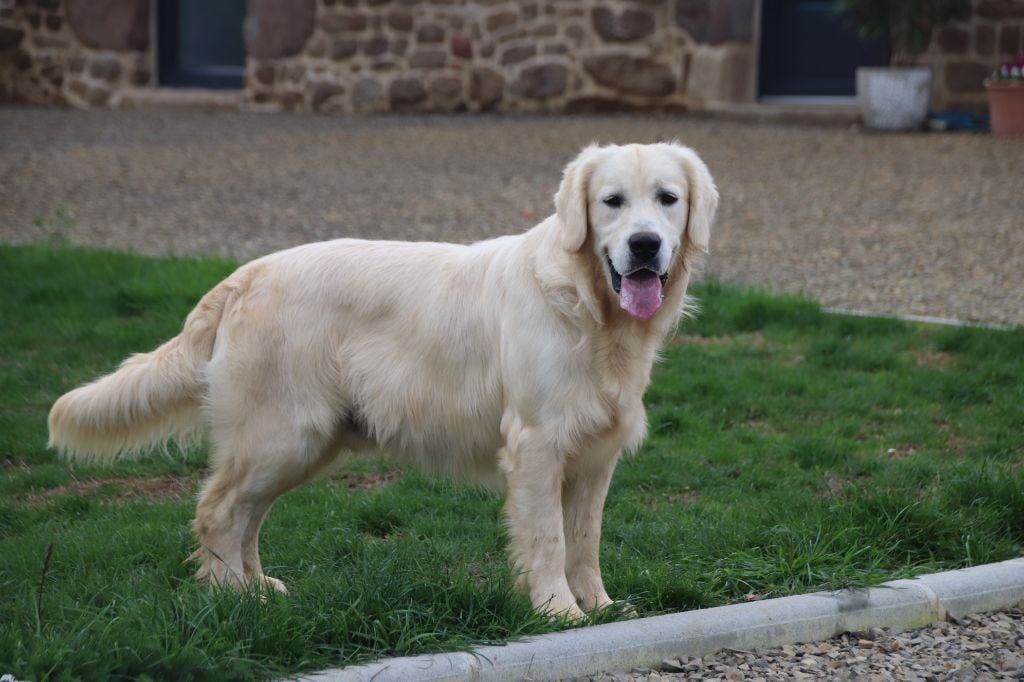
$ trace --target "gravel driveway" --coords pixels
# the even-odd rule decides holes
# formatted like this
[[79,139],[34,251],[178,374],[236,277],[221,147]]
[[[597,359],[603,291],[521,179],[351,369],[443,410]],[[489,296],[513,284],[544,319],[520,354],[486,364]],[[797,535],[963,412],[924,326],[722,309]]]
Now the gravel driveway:
[[341,236],[468,241],[527,228],[552,210],[551,199],[564,164],[588,141],[625,142],[677,138],[696,149],[709,164],[723,194],[708,270],[725,281],[757,284],[782,292],[805,292],[832,307],[1016,324],[1024,322],[1024,141],[965,135],[874,135],[839,127],[798,127],[663,115],[587,117],[351,117],[168,110],[134,111],[81,111],[6,107],[0,111],[0,240],[29,241],[54,236],[148,253],[213,254],[245,259],[301,242]]
[[754,651],[727,650],[701,658],[685,657],[664,661],[661,671],[640,671],[609,673],[587,678],[585,682],[681,682],[695,680],[726,682],[764,682],[819,679],[864,682],[896,680],[906,682],[982,682],[1024,679],[1024,610],[1010,609],[1004,613],[970,616],[950,622],[937,622],[928,627],[910,631],[894,628],[873,628],[868,632],[846,633],[827,642],[790,645]]

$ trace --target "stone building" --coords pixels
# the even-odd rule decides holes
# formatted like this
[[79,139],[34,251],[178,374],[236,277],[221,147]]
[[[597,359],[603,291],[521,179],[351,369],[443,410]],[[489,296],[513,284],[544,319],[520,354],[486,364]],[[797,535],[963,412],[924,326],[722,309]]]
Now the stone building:
[[[858,63],[885,60],[884,51],[865,49],[850,35],[839,36],[836,16],[822,10],[831,0],[379,0],[0,0],[0,100],[85,107],[122,105],[156,93],[208,92],[210,87],[222,88],[221,102],[254,109],[332,112],[427,111],[595,111],[633,109],[689,110],[751,105],[771,96],[852,95],[852,67]],[[1024,0],[972,0],[971,11],[937,32],[922,61],[934,67],[933,107],[984,110],[982,80],[1000,61],[1024,50]]]

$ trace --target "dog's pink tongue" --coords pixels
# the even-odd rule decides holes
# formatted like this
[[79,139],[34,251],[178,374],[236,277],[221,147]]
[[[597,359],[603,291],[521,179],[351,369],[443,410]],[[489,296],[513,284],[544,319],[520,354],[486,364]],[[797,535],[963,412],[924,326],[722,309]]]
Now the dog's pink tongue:
[[662,283],[656,274],[647,270],[643,270],[622,277],[620,291],[620,306],[636,319],[644,321],[653,317],[660,307],[662,300]]

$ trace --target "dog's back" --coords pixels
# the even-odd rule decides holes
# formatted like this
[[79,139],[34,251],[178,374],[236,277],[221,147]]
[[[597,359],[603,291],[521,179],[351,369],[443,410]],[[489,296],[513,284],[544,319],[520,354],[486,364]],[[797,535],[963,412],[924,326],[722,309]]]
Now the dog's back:
[[488,479],[497,473],[492,462],[500,442],[501,386],[497,348],[500,320],[488,274],[499,246],[337,240],[300,246],[246,264],[207,294],[188,318],[181,334],[151,352],[131,356],[113,373],[60,397],[50,412],[50,446],[74,457],[107,460],[144,451],[172,439],[187,444],[211,426],[245,422],[258,411],[262,420],[283,419],[303,430],[336,435],[346,446],[373,445],[427,469],[449,475],[474,474]]

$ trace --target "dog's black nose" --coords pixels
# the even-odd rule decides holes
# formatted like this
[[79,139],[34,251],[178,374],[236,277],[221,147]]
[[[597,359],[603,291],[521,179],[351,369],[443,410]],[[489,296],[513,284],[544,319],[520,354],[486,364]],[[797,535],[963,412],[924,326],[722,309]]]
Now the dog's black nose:
[[629,237],[628,244],[631,252],[637,259],[648,260],[656,256],[660,248],[661,242],[661,238],[655,233],[647,231],[635,233]]

